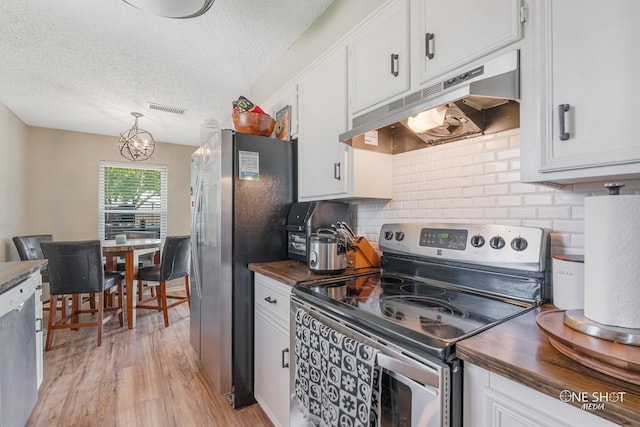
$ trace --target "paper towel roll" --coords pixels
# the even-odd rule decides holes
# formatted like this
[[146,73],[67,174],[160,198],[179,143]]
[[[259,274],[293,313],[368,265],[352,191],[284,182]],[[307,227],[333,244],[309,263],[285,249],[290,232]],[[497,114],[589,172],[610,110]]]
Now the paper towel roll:
[[585,278],[584,313],[586,317],[598,323],[625,328],[640,328],[640,195],[610,195],[585,198]]

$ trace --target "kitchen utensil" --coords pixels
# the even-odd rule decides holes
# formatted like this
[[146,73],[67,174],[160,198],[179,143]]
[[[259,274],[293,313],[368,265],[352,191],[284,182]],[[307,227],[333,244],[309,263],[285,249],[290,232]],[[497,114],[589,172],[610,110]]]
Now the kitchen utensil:
[[365,237],[360,237],[354,240],[347,253],[347,265],[351,268],[356,269],[374,267],[380,267],[381,263],[379,255],[377,253],[373,248]]

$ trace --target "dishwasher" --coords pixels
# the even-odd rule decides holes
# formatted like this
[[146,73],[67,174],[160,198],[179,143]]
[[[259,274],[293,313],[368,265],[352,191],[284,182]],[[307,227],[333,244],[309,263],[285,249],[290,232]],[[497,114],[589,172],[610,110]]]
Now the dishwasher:
[[36,344],[35,311],[35,288],[34,281],[28,279],[0,295],[0,427],[20,427],[24,426],[37,400],[37,367]]

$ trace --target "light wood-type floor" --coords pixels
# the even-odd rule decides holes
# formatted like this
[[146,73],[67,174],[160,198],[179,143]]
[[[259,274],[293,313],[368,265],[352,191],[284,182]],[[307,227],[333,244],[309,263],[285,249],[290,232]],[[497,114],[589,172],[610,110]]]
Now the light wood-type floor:
[[196,355],[189,342],[189,309],[186,303],[169,310],[170,326],[165,329],[161,312],[142,310],[138,311],[137,328],[130,330],[125,326],[119,329],[117,319],[112,319],[105,327],[102,346],[96,347],[96,328],[84,328],[79,331],[56,331],[52,350],[44,354],[44,380],[39,392],[38,401],[26,425],[35,427],[46,426],[82,427],[105,426],[151,426],[155,427],[174,426],[196,427],[201,426],[221,427],[236,426],[273,426],[257,404],[238,410],[231,409],[223,398],[218,394],[197,363]]

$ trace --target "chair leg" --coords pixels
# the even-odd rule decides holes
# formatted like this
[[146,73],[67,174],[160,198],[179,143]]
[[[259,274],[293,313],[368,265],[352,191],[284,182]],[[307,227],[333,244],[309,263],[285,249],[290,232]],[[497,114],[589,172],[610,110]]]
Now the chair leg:
[[123,286],[121,282],[117,287],[118,291],[118,307],[120,310],[119,315],[119,319],[120,327],[124,327],[123,298],[124,294],[123,290]]
[[185,276],[185,286],[187,301],[187,302],[190,306],[190,291],[189,280],[189,276]]
[[169,327],[169,321],[168,314],[166,290],[166,282],[160,282],[159,289],[158,294],[159,292],[159,303],[163,312],[164,318],[165,327]]
[[[98,341],[96,345],[101,346],[102,342],[103,330],[104,304],[105,303],[104,298],[104,292],[99,292],[98,295],[97,314],[98,318],[97,320],[98,324],[97,326],[98,332]],[[92,299],[95,305],[95,301],[92,297]]]
[[[50,307],[53,307],[53,309],[49,311],[48,327],[46,340],[45,347],[45,351],[49,351],[51,349],[53,336],[53,329],[52,327],[55,322],[55,318],[58,311],[54,308],[57,306],[58,296],[56,295],[50,295],[50,299],[49,301]],[[64,308],[64,300],[63,303],[63,311],[66,312]]]

